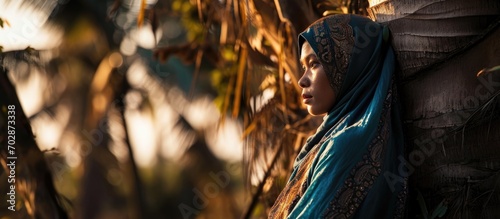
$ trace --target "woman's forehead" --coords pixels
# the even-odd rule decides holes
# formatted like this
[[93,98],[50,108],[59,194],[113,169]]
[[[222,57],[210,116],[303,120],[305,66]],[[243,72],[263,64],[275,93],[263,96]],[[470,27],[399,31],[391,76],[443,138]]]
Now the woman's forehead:
[[315,55],[314,50],[312,48],[310,44],[307,41],[302,44],[302,46],[300,56],[300,61],[305,61],[305,59],[306,59],[313,55],[314,57]]
[[306,42],[303,43],[301,47],[301,56],[305,55],[303,53],[307,52],[311,52],[309,51],[313,49],[312,48],[310,44],[306,41]]

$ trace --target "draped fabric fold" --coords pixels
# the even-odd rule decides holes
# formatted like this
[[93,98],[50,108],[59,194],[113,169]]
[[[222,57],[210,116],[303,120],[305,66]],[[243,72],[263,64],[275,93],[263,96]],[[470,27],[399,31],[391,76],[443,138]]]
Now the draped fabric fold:
[[309,138],[297,157],[289,181],[277,199],[269,214],[270,218],[402,218],[406,196],[406,176],[397,173],[404,155],[404,143],[397,92],[394,81],[395,59],[389,40],[389,32],[387,28],[364,17],[353,15],[333,15],[318,20],[299,35],[299,49],[306,40],[310,44],[326,72],[330,83],[336,94],[336,103],[326,116],[314,135]]

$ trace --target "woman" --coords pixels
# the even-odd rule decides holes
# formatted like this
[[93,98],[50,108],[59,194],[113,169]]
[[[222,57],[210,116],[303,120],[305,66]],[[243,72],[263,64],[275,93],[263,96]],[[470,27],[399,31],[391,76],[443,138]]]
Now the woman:
[[289,181],[279,196],[271,210],[268,218],[402,218],[406,196],[406,178],[397,172],[403,155],[403,136],[394,81],[395,61],[393,51],[388,41],[389,35],[387,28],[364,17],[353,15],[333,15],[317,21],[299,35],[299,50],[304,73],[298,82],[302,89],[303,102],[307,105],[308,112],[313,115],[324,115],[324,121],[315,134],[309,138],[296,159]]

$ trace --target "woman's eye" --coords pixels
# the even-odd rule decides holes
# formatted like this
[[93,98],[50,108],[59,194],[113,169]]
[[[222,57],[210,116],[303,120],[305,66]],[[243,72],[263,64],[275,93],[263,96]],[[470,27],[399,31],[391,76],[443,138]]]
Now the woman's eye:
[[309,64],[309,65],[311,68],[315,68],[319,66],[319,62],[315,61],[311,61]]

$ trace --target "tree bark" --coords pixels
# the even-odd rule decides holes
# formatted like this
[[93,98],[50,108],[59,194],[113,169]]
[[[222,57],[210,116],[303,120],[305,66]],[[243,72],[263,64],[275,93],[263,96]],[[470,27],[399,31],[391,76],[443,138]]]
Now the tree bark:
[[421,1],[403,0],[399,1],[387,0],[370,0],[370,8],[371,16],[378,22],[387,23],[390,27],[393,38],[393,44],[402,72],[404,78],[412,76],[416,73],[432,65],[444,61],[452,55],[459,53],[473,44],[481,40],[487,30],[498,21],[500,12],[500,1],[492,0],[471,1],[463,0],[449,0],[445,1],[437,0],[425,0]]
[[500,121],[499,116],[500,102],[498,96],[500,88],[500,74],[494,72],[477,75],[483,69],[500,65],[500,30],[498,23],[500,16],[500,2],[491,0],[473,1],[460,0],[446,1],[427,0],[423,1],[374,1],[370,1],[372,15],[377,21],[386,23],[390,27],[393,38],[393,43],[401,69],[401,99],[403,104],[409,168],[408,172],[400,175],[410,174],[409,216],[422,215],[416,196],[418,192],[422,193],[425,201],[424,205],[431,211],[442,202],[448,207],[445,218],[500,218],[500,194],[498,190],[500,165]]
[[[411,188],[422,192],[429,208],[435,207],[444,199],[449,209],[446,218],[467,218],[480,215],[484,218],[498,218],[500,214],[500,209],[494,207],[500,205],[498,185],[500,166],[500,121],[498,117],[500,106],[500,102],[497,97],[500,86],[500,75],[492,73],[476,77],[477,73],[485,67],[499,66],[500,44],[497,40],[500,36],[499,28],[494,33],[474,47],[460,55],[448,60],[444,63],[426,71],[419,72],[417,78],[403,82],[402,91],[402,99],[405,111],[406,136],[408,141],[408,160],[415,170],[410,176],[410,182]],[[410,211],[416,211],[418,205],[414,203]]]

